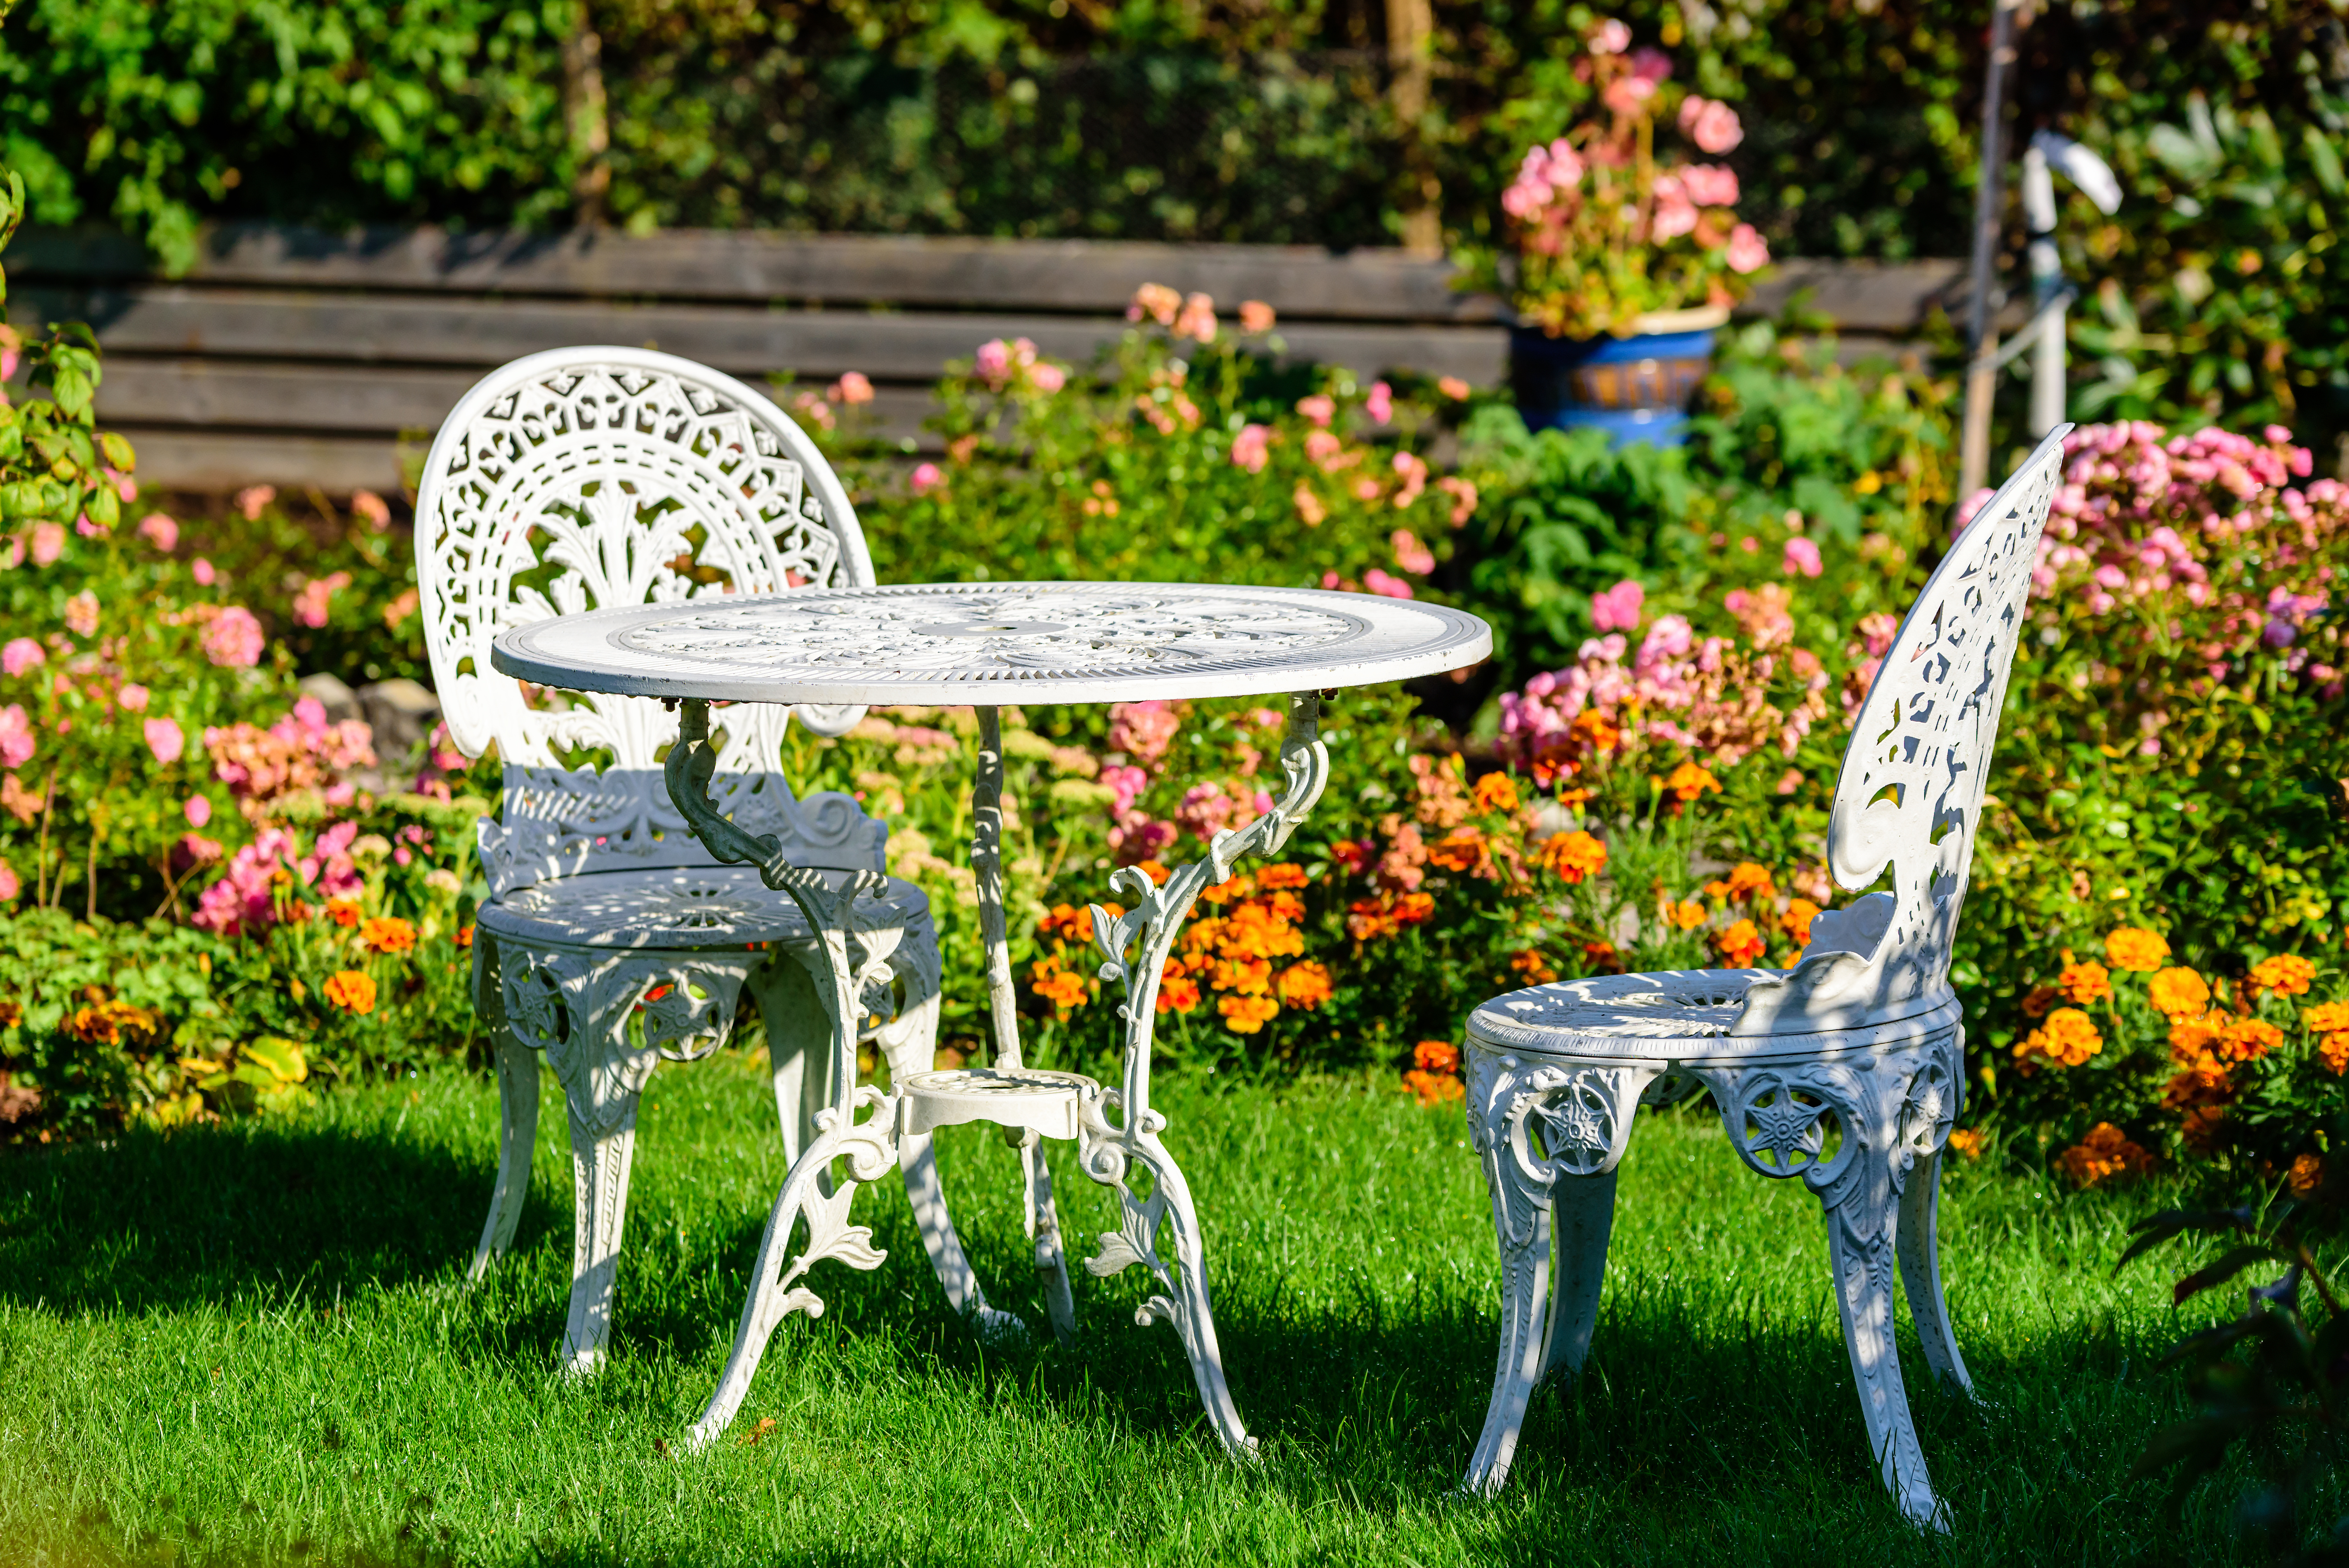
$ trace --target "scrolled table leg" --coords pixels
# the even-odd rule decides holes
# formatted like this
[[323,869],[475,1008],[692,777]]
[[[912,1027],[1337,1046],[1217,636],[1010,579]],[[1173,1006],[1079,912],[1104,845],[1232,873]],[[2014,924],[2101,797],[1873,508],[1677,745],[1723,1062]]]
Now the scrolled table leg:
[[[1305,692],[1288,698],[1288,722],[1279,754],[1288,786],[1273,808],[1245,828],[1216,834],[1206,859],[1174,869],[1162,885],[1130,867],[1112,875],[1112,888],[1135,898],[1133,909],[1112,918],[1100,904],[1090,908],[1095,942],[1103,957],[1100,978],[1123,983],[1123,1057],[1122,1087],[1088,1099],[1081,1108],[1079,1158],[1088,1175],[1120,1194],[1120,1230],[1101,1235],[1099,1254],[1085,1262],[1089,1272],[1105,1278],[1138,1262],[1147,1267],[1168,1293],[1150,1298],[1137,1314],[1138,1322],[1168,1321],[1181,1336],[1203,1403],[1228,1452],[1251,1457],[1256,1449],[1229,1392],[1213,1319],[1199,1222],[1186,1179],[1158,1136],[1167,1122],[1148,1105],[1157,997],[1167,960],[1201,891],[1228,880],[1243,856],[1277,854],[1319,798],[1329,778],[1327,749],[1319,733],[1319,698]],[[1138,1194],[1129,1178],[1138,1164],[1148,1176],[1148,1194]],[[1163,1228],[1172,1231],[1172,1260],[1159,1249]]]
[[[707,1447],[723,1430],[746,1396],[768,1340],[785,1316],[797,1310],[820,1316],[823,1300],[801,1282],[814,1263],[828,1259],[869,1271],[886,1258],[870,1243],[870,1229],[847,1222],[856,1186],[878,1180],[899,1162],[897,1103],[891,1094],[857,1084],[856,1039],[864,989],[886,976],[900,932],[857,927],[854,918],[858,898],[885,890],[888,879],[881,873],[826,871],[793,866],[776,837],[751,835],[721,815],[708,794],[717,758],[710,745],[708,702],[688,699],[682,705],[680,732],[664,767],[670,797],[707,848],[720,861],[754,864],[767,886],[788,895],[804,914],[815,937],[815,993],[832,1026],[833,1103],[815,1114],[818,1134],[792,1165],[774,1203],[753,1271],[752,1285],[719,1386],[688,1436],[692,1448]],[[808,1238],[804,1250],[785,1262],[794,1232],[804,1220]],[[845,1179],[833,1183],[833,1162],[845,1161]],[[856,936],[859,962],[851,959],[851,935]]]

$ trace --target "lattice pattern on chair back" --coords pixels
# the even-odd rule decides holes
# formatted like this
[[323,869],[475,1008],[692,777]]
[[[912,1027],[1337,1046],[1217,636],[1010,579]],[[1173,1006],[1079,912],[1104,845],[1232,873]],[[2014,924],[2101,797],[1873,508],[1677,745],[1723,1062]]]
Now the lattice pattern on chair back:
[[1840,1028],[1912,1016],[1949,1001],[1951,957],[2012,660],[2026,625],[2024,613],[2040,538],[2062,471],[2064,427],[2050,434],[1973,517],[1927,583],[1891,643],[1859,712],[1838,778],[1828,833],[1829,867],[1840,886],[1855,890],[1871,886],[1890,864],[1895,887],[1816,919],[1803,959],[1785,981],[1757,981],[1733,1034],[1782,1033],[1806,1027]]
[[[502,630],[546,617],[616,606],[873,583],[871,563],[852,506],[827,462],[803,432],[766,398],[730,378],[672,356],[613,347],[554,350],[512,362],[477,384],[441,427],[419,490],[416,538],[421,607],[435,680],[454,743],[472,756],[495,744],[505,769],[504,824],[482,824],[483,863],[496,891],[589,869],[698,864],[708,859],[668,803],[657,755],[677,733],[677,718],[651,699],[581,695],[536,703],[490,665],[491,644]],[[795,803],[773,769],[792,709],[729,708],[716,792],[753,831],[780,833],[811,864],[876,868],[885,831],[843,797]],[[858,717],[854,710],[800,710],[802,722],[837,733]],[[564,768],[562,752],[605,749],[614,761],[605,771]]]

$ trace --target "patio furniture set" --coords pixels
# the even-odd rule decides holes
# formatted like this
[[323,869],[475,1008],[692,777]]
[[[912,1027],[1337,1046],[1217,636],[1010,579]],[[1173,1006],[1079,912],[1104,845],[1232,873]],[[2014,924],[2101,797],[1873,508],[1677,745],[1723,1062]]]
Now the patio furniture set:
[[[937,1127],[991,1122],[1019,1145],[1034,1259],[1055,1333],[1074,1334],[1073,1291],[1043,1145],[1073,1141],[1083,1177],[1116,1191],[1121,1219],[1083,1266],[1102,1278],[1140,1263],[1158,1283],[1136,1316],[1176,1330],[1210,1422],[1235,1456],[1254,1452],[1218,1351],[1198,1209],[1149,1093],[1159,977],[1196,899],[1250,857],[1276,855],[1319,800],[1329,773],[1320,707],[1338,689],[1454,670],[1490,653],[1490,631],[1473,615],[1415,602],[1311,590],[1128,582],[877,586],[852,504],[818,449],[771,401],[735,379],[669,355],[598,346],[530,356],[487,377],[453,410],[430,451],[417,503],[418,570],[433,670],[456,745],[502,761],[502,810],[479,831],[492,897],[478,912],[474,993],[495,1039],[502,1111],[499,1173],[473,1274],[512,1245],[529,1178],[542,1055],[565,1091],[577,1219],[565,1360],[588,1371],[607,1345],[639,1097],[657,1063],[703,1058],[726,1044],[746,989],[765,1024],[786,1173],[769,1218],[730,1359],[688,1441],[705,1447],[733,1419],[776,1328],[792,1313],[821,1314],[815,1264],[875,1269],[885,1259],[850,1213],[857,1189],[898,1172],[945,1295],[985,1333],[1025,1326],[988,1303],[956,1235],[931,1143]],[[1490,1187],[1504,1279],[1500,1365],[1466,1486],[1488,1493],[1505,1482],[1533,1387],[1584,1363],[1596,1317],[1619,1165],[1639,1108],[1710,1090],[1737,1154],[1761,1176],[1805,1180],[1826,1210],[1837,1302],[1870,1441],[1898,1506],[1920,1525],[1947,1527],[1911,1425],[1892,1334],[1897,1268],[1933,1374],[1971,1389],[1940,1292],[1934,1230],[1940,1157],[1962,1100],[1961,1008],[1949,983],[1951,945],[2034,550],[2061,461],[2056,431],[1965,529],[1904,622],[1861,711],[1834,798],[1829,865],[1847,888],[1893,883],[1818,919],[1794,970],[1696,971],[1551,982],[1494,998],[1467,1020],[1468,1127]],[[1125,910],[1091,909],[1102,980],[1123,988],[1123,1069],[1116,1084],[1023,1064],[1003,906],[1000,705],[1286,694],[1281,798],[1159,882],[1128,867],[1109,878]],[[924,894],[885,872],[885,827],[842,793],[795,795],[781,769],[786,726],[840,736],[872,705],[966,703],[978,722],[971,846],[994,1041],[986,1066],[936,1067],[941,963]],[[887,1085],[858,1082],[860,1044],[887,1061]]]

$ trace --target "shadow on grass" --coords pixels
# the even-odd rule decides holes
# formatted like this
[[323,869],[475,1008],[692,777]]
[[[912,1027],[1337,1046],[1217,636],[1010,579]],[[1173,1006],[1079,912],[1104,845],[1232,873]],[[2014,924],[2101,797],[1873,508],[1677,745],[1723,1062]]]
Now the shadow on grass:
[[[223,1303],[326,1302],[406,1283],[458,1281],[471,1252],[493,1175],[490,1159],[391,1131],[261,1124],[158,1135],[0,1160],[0,1299],[59,1314],[166,1312]],[[1587,1374],[1537,1397],[1510,1485],[1524,1520],[1586,1518],[1591,1488],[1623,1496],[1764,1500],[1777,1511],[1880,1493],[1824,1277],[1802,1300],[1761,1303],[1695,1282],[1655,1282],[1635,1273],[1611,1282]],[[1314,1281],[1314,1301],[1259,1258],[1219,1259],[1218,1329],[1240,1409],[1267,1443],[1266,1484],[1303,1498],[1438,1493],[1458,1480],[1485,1416],[1497,1333],[1479,1280],[1381,1293],[1366,1272]],[[1212,1445],[1188,1366],[1174,1334],[1134,1324],[1133,1309],[1156,1287],[1139,1268],[1105,1282],[1077,1272],[1081,1334],[1072,1343],[986,1341],[947,1308],[895,1181],[858,1208],[890,1260],[872,1273],[823,1264],[812,1281],[828,1305],[819,1323],[794,1316],[778,1334],[745,1420],[789,1386],[792,1365],[823,1341],[971,1388],[975,1400],[1021,1400],[1071,1421]],[[1994,1407],[1972,1406],[1933,1390],[1912,1343],[1903,1348],[1910,1397],[1931,1470],[1945,1488],[1983,1467],[2012,1471],[2019,1449],[2066,1464],[2067,1427],[2087,1416],[2067,1386],[2084,1377],[2116,1387],[2103,1415],[2142,1421],[2145,1395],[2116,1396],[2131,1347],[2083,1334],[2044,1338],[2026,1361],[1977,1368]],[[638,1192],[620,1284],[615,1355],[711,1369],[730,1341],[764,1216],[740,1208],[696,1212],[698,1262],[664,1251],[688,1211],[659,1189]],[[507,1280],[445,1324],[443,1347],[463,1360],[542,1362],[562,1331],[569,1259],[568,1195],[535,1187]],[[989,1293],[1040,1330],[1046,1320],[1016,1233],[992,1223],[966,1237]],[[431,1561],[429,1543],[410,1542],[347,1563]],[[591,1547],[564,1546],[543,1561],[599,1563]]]
[[[0,1157],[0,1299],[62,1313],[172,1311],[202,1303],[347,1299],[366,1289],[461,1272],[477,1241],[494,1173],[493,1160],[466,1158],[425,1140],[295,1125],[247,1124],[159,1133],[136,1131],[102,1142]],[[536,1196],[524,1216],[523,1241],[533,1241],[550,1219]]]

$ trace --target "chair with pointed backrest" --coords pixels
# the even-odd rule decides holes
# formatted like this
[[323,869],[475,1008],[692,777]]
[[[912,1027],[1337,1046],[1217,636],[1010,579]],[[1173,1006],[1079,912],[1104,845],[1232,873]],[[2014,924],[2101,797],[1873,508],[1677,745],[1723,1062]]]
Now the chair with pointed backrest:
[[1710,1089],[1733,1148],[1761,1176],[1803,1179],[1825,1209],[1837,1304],[1869,1439],[1898,1506],[1920,1525],[1947,1528],[1911,1424],[1895,1345],[1892,1279],[1902,1280],[1929,1367],[1966,1392],[1971,1386],[1942,1296],[1935,1231],[1940,1158],[1963,1099],[1962,1009],[1948,975],[1985,784],[2040,536],[2060,474],[2065,426],[2049,436],[1961,532],[1900,626],[1858,714],[1836,790],[1826,845],[1832,875],[1847,890],[1870,888],[1890,867],[1892,886],[1817,918],[1794,970],[1664,971],[1553,982],[1500,996],[1474,1012],[1466,1029],[1469,1128],[1487,1176],[1504,1273],[1503,1334],[1494,1395],[1465,1485],[1489,1493],[1506,1482],[1532,1389],[1551,1371],[1578,1371],[1590,1346],[1612,1217],[1616,1175],[1640,1104]]
[[[724,1044],[747,987],[765,1024],[786,1165],[812,1136],[813,1113],[833,1102],[831,1030],[813,936],[797,907],[750,867],[718,864],[670,802],[660,764],[679,720],[654,699],[534,692],[491,670],[492,640],[507,627],[588,608],[873,582],[871,563],[849,499],[819,450],[771,401],[735,379],[670,355],[593,346],[537,354],[504,366],[470,390],[440,430],[419,487],[415,549],[429,656],[451,739],[469,756],[494,751],[502,767],[502,810],[479,826],[479,852],[492,896],[477,915],[475,1000],[494,1037],[503,1112],[499,1171],[472,1276],[512,1245],[528,1182],[538,1109],[536,1052],[543,1052],[566,1095],[575,1185],[574,1282],[563,1356],[580,1370],[599,1361],[607,1337],[639,1096],[659,1060],[694,1061]],[[780,750],[792,718],[826,735],[844,732],[863,711],[735,706],[723,711],[724,742],[713,794],[738,825],[780,838],[802,866],[844,871],[883,872],[887,828],[838,792],[796,800],[779,770]],[[852,940],[876,986],[864,1000],[894,1077],[932,1069],[940,966],[926,899],[913,885],[895,879],[854,911]],[[905,1181],[933,1263],[955,1305],[993,1322],[955,1236],[926,1141],[904,1159]]]

